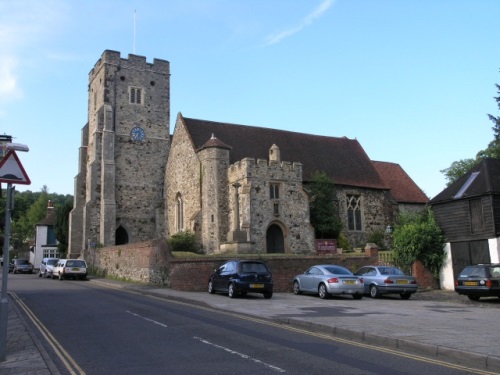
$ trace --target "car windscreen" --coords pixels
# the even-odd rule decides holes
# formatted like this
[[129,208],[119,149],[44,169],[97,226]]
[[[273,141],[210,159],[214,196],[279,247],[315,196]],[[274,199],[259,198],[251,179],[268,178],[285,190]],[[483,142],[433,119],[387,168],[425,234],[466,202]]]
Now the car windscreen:
[[477,277],[482,278],[486,277],[486,275],[485,268],[481,267],[467,267],[460,273],[459,277]]
[[406,275],[400,269],[393,267],[379,267],[379,270],[382,275],[397,275],[401,276]]
[[66,266],[69,267],[86,267],[86,263],[84,261],[78,260],[70,260],[72,261],[67,261]]
[[328,266],[324,268],[332,274],[341,275],[353,275],[350,271],[345,268],[337,266]]
[[14,260],[14,262],[16,265],[29,265],[29,261],[27,260],[22,259],[18,259]]
[[58,259],[51,259],[47,260],[47,265],[56,265],[58,261]]
[[246,262],[241,264],[241,271],[244,273],[253,273],[251,272],[260,273],[265,273],[269,272],[265,264],[261,263],[258,263]]

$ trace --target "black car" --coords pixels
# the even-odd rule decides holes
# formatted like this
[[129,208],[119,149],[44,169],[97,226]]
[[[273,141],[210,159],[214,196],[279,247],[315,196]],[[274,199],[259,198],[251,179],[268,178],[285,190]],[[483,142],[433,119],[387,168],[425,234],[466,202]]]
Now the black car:
[[477,265],[471,265],[466,267],[459,275],[455,282],[455,291],[459,294],[466,295],[471,300],[477,301],[482,297],[493,297],[495,296],[500,298],[500,264],[479,264]]
[[273,293],[273,286],[272,275],[268,267],[264,262],[251,260],[233,260],[225,263],[216,270],[209,279],[208,284],[208,292],[212,294],[216,292],[228,293],[229,298],[234,298],[237,294],[258,293],[263,294],[264,298],[268,299],[272,297]]
[[33,273],[33,265],[29,263],[29,260],[25,259],[14,259],[9,265],[9,272],[16,273]]

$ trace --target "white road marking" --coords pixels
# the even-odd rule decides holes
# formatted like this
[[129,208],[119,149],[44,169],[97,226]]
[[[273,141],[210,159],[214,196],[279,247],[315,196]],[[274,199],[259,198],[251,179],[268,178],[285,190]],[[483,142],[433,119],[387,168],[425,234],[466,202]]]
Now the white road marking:
[[231,354],[233,354],[241,357],[242,358],[247,359],[254,362],[258,364],[260,364],[273,370],[281,373],[285,373],[287,371],[283,369],[266,363],[260,360],[238,352],[230,349],[210,342],[204,339],[195,336],[193,338],[205,344],[210,345],[219,349],[221,349]]
[[135,313],[129,312],[131,311],[126,311],[126,312],[142,319],[153,323],[161,326],[165,328],[169,327],[168,326],[164,324],[154,320],[147,318]]

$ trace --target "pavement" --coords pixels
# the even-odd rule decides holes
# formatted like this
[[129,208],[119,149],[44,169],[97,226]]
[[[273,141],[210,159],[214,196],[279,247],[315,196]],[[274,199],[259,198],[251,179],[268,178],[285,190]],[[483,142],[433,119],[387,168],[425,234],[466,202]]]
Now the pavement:
[[[275,293],[271,299],[265,299],[259,295],[250,295],[233,299],[221,294],[212,295],[206,292],[189,292],[91,277],[90,282],[102,286],[128,290],[180,302],[194,303],[216,309],[270,321],[283,325],[321,333],[337,338],[392,349],[468,367],[492,374],[500,374],[500,352],[499,337],[500,299],[496,298],[470,301],[464,296],[457,295],[454,291],[420,290],[407,301],[401,300],[398,296],[373,299],[367,297],[357,301],[347,296],[323,300],[316,296],[287,293]],[[0,374],[10,375],[14,374],[59,375],[58,371],[44,347],[31,330],[19,308],[10,295],[8,323],[6,360],[0,363]]]

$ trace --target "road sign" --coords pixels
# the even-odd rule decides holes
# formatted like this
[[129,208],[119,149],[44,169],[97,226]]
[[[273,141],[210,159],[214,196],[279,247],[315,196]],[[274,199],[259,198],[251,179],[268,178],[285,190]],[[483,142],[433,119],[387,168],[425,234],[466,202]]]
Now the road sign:
[[31,184],[31,182],[14,150],[9,150],[5,157],[0,161],[0,182],[3,182],[13,184],[23,184],[27,185]]

